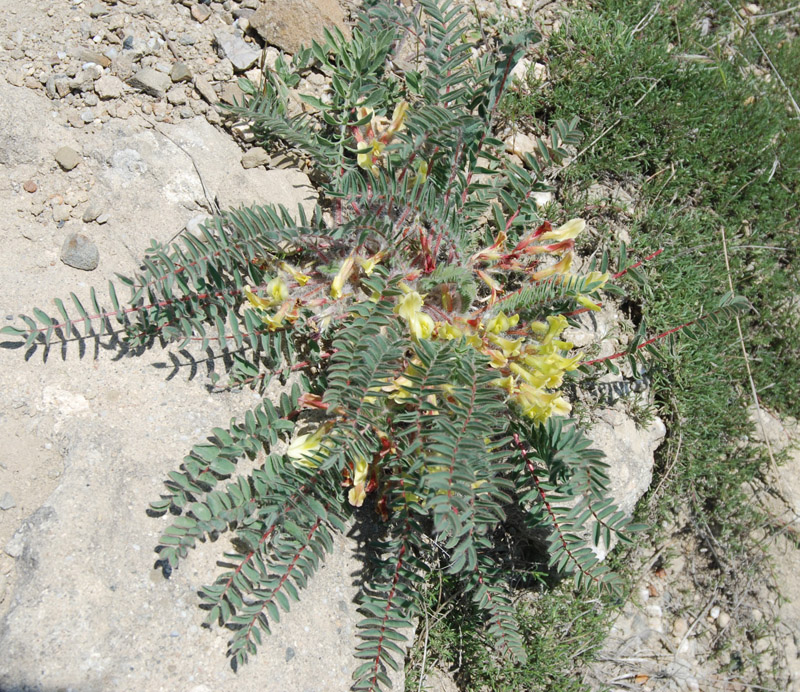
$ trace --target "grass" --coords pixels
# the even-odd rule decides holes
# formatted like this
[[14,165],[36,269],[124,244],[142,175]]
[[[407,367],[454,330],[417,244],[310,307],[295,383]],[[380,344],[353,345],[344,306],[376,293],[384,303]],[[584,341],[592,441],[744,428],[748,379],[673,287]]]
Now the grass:
[[[550,72],[549,84],[508,96],[504,106],[506,119],[539,133],[554,119],[580,116],[588,142],[606,133],[558,176],[565,216],[583,216],[598,233],[598,243],[611,242],[600,234],[621,225],[631,234],[631,251],[643,256],[663,246],[665,252],[649,267],[650,287],[644,291],[630,287],[652,334],[687,321],[710,309],[729,286],[720,229],[726,230],[734,288],[754,307],[741,321],[761,403],[783,414],[800,415],[800,318],[797,259],[800,187],[800,127],[789,97],[761,52],[759,42],[796,98],[800,93],[800,42],[793,39],[800,11],[742,21],[727,2],[690,0],[658,4],[641,0],[607,0],[584,6],[566,19],[543,53]],[[670,433],[657,461],[658,496],[646,498],[639,512],[656,524],[680,507],[689,509],[699,533],[708,533],[723,548],[727,563],[718,565],[722,582],[730,583],[755,550],[749,535],[762,518],[743,490],[743,483],[763,477],[767,463],[760,448],[743,443],[751,430],[746,409],[752,403],[735,323],[680,337],[654,375],[657,401]],[[457,608],[428,629],[428,662],[458,668],[457,680],[464,690],[577,690],[576,653],[590,651],[601,638],[608,616],[599,605],[589,614],[579,615],[583,602],[563,586],[543,592],[520,609],[529,639],[529,665],[511,670],[487,648],[469,611]],[[588,202],[586,192],[595,182],[637,191],[634,213]],[[765,15],[791,8],[788,2],[764,1],[758,14]],[[414,672],[421,660],[415,648],[406,689],[418,689]],[[576,628],[562,638],[559,627],[574,620]]]

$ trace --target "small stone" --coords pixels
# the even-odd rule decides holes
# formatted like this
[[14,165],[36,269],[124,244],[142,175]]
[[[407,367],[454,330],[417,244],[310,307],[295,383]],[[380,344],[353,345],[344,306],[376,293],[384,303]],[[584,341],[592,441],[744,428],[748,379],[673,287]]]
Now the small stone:
[[215,39],[218,53],[221,57],[229,59],[233,65],[234,69],[239,72],[247,70],[258,60],[261,55],[261,50],[245,42],[242,37],[237,34],[231,34],[224,32],[215,32]]
[[35,193],[38,188],[37,184],[32,180],[29,179],[23,183],[23,188],[26,192],[31,193]]
[[100,99],[105,100],[118,98],[122,96],[124,89],[124,83],[118,78],[114,76],[108,75],[100,78],[94,83],[95,92]]
[[5,76],[7,82],[13,86],[22,87],[24,83],[24,78],[25,76],[21,70],[16,69],[12,69],[7,72]]
[[105,55],[92,51],[80,49],[77,53],[76,57],[83,63],[93,63],[103,68],[109,67],[111,63],[111,59]]
[[724,629],[727,627],[731,620],[730,616],[725,611],[721,612],[716,620],[716,624],[719,629]]
[[685,635],[688,630],[688,625],[687,621],[683,618],[678,617],[673,623],[672,632],[675,637],[679,639]]
[[229,105],[234,105],[237,103],[241,104],[244,99],[244,93],[236,82],[231,82],[226,84],[225,84],[220,95],[220,101]]
[[185,225],[185,230],[192,235],[202,239],[204,235],[199,225],[206,223],[211,218],[206,214],[200,214],[191,218]]
[[199,75],[194,78],[194,85],[199,94],[210,104],[216,104],[218,100],[216,93],[211,85],[204,76]]
[[89,13],[92,18],[97,18],[108,14],[108,9],[103,3],[97,2],[90,7]]
[[167,94],[167,100],[170,104],[175,105],[182,105],[187,102],[187,98],[186,89],[182,86],[176,86],[169,90]]
[[96,246],[83,234],[72,233],[67,238],[61,250],[61,261],[74,268],[86,271],[94,270],[98,266],[99,260],[99,252]]
[[721,612],[721,610],[719,606],[713,606],[709,612],[709,616],[712,620],[716,620],[719,616]]
[[88,108],[81,111],[80,116],[82,121],[87,124],[93,122],[95,118],[95,115],[92,109]]
[[81,159],[80,155],[75,150],[68,146],[63,146],[56,152],[55,157],[57,162],[65,171],[69,171],[75,168],[80,163]]
[[645,614],[650,618],[659,618],[663,617],[663,613],[662,608],[658,605],[649,605],[645,607]]
[[5,492],[0,499],[0,510],[6,511],[16,506],[13,498],[10,492]]
[[69,219],[71,215],[71,208],[66,204],[55,204],[52,209],[52,213],[54,221],[58,223],[65,221]]
[[257,147],[251,149],[244,154],[241,159],[241,164],[244,169],[249,169],[265,165],[270,162],[270,156],[263,148]]
[[192,73],[188,66],[181,62],[177,62],[172,67],[170,73],[170,78],[174,83],[180,82],[191,81],[192,77]]
[[108,222],[110,218],[110,213],[106,212],[98,216],[95,222],[101,225],[102,225]]
[[86,208],[83,213],[82,218],[83,223],[89,223],[96,220],[103,212],[102,206],[97,202],[91,202]]
[[531,196],[539,209],[547,205],[552,203],[554,199],[553,193],[549,191],[534,191]]
[[84,95],[83,99],[85,104],[90,107],[93,107],[97,105],[99,100],[97,94],[91,92]]
[[19,529],[7,543],[4,548],[5,553],[10,557],[15,558],[15,559],[21,556],[25,547],[25,531]]
[[205,5],[194,5],[191,9],[191,15],[197,22],[202,23],[206,21],[210,17],[212,13],[211,9]]
[[133,87],[156,98],[162,98],[171,85],[171,80],[168,75],[163,74],[152,68],[143,68],[128,80],[128,84]]

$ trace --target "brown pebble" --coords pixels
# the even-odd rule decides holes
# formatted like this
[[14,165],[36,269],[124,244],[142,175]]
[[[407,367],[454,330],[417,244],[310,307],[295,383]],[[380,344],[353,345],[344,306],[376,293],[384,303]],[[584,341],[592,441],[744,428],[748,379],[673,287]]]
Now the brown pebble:
[[29,193],[35,193],[38,188],[37,184],[32,180],[27,180],[23,185],[24,190]]

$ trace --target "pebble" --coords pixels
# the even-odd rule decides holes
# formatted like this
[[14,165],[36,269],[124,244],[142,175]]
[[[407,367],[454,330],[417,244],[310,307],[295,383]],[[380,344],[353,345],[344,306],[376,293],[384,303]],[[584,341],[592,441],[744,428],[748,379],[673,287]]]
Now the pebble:
[[63,146],[56,152],[55,157],[56,161],[64,170],[69,171],[75,168],[80,163],[81,159],[80,155],[75,150],[68,146]]
[[713,606],[710,611],[709,615],[712,620],[716,620],[719,616],[721,612],[721,610],[719,606]]
[[265,165],[270,162],[270,157],[266,150],[259,147],[251,149],[244,154],[241,159],[241,164],[244,169],[249,169]]
[[677,638],[681,638],[685,635],[688,630],[688,625],[687,621],[683,618],[680,617],[675,620],[673,624],[672,631],[673,635]]
[[86,271],[94,270],[99,265],[99,252],[97,248],[88,237],[82,234],[72,233],[66,239],[61,251],[61,261],[74,268]]
[[213,104],[217,103],[218,99],[216,93],[211,85],[205,77],[201,75],[197,75],[194,80],[194,85],[199,94],[209,103],[213,105]]
[[80,112],[80,117],[83,122],[88,124],[94,121],[95,117],[94,110],[87,108]]
[[186,89],[182,86],[178,86],[171,88],[167,94],[167,100],[170,104],[175,105],[182,105],[186,103],[187,99]]
[[23,183],[23,188],[26,192],[31,193],[35,193],[38,188],[37,184],[32,180],[29,179]]
[[98,103],[98,97],[96,93],[88,93],[84,95],[84,102],[87,106],[92,107],[96,106]]
[[246,43],[240,35],[224,32],[215,32],[215,38],[218,54],[222,57],[230,60],[235,70],[241,72],[250,68],[261,57],[261,50],[257,48],[252,44]]
[[14,499],[10,492],[5,492],[0,499],[0,510],[5,511],[11,509],[16,506]]
[[89,223],[96,220],[103,212],[102,206],[96,202],[91,202],[86,208],[83,213],[82,218],[83,223]]
[[717,627],[720,629],[723,629],[727,627],[731,620],[730,616],[725,611],[721,612],[716,620]]
[[185,64],[181,62],[176,62],[172,67],[170,71],[170,79],[176,83],[178,82],[191,81],[192,77],[192,73],[189,67]]
[[210,8],[205,5],[194,5],[191,9],[191,14],[194,19],[199,23],[203,23],[211,16],[212,12]]
[[96,218],[96,222],[101,225],[102,225],[108,222],[110,218],[110,214],[106,212],[101,214]]
[[128,84],[135,88],[156,98],[162,98],[171,85],[170,77],[151,68],[143,68],[128,80]]
[[71,215],[71,208],[66,204],[55,204],[52,209],[52,213],[54,221],[58,223],[63,222],[69,219]]
[[647,605],[644,610],[647,617],[652,618],[659,618],[663,617],[663,613],[662,608],[658,605]]
[[94,83],[95,92],[100,99],[105,100],[118,98],[122,96],[124,89],[124,83],[118,78],[114,76],[108,75],[100,78]]

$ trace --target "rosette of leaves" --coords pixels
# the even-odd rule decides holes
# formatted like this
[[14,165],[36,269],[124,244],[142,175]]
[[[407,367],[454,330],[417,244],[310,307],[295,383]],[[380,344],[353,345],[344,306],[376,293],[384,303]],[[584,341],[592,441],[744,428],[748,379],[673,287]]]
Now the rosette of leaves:
[[[201,592],[208,619],[232,629],[229,653],[235,666],[244,663],[332,549],[332,536],[353,521],[377,522],[368,551],[372,558],[362,592],[354,690],[379,690],[389,685],[388,670],[401,667],[405,634],[419,612],[420,585],[430,569],[442,569],[459,579],[481,610],[500,650],[519,660],[525,656],[508,585],[508,567],[499,558],[492,541],[510,503],[520,501],[530,522],[550,527],[550,565],[581,584],[614,589],[618,581],[591,549],[636,529],[607,496],[606,463],[568,416],[571,405],[560,390],[565,379],[576,378],[582,355],[560,337],[572,313],[593,309],[608,281],[607,260],[581,274],[571,273],[575,239],[586,224],[576,218],[555,228],[539,214],[532,193],[546,188],[541,176],[581,140],[575,122],[556,122],[521,166],[508,158],[493,131],[496,109],[516,63],[537,36],[529,32],[499,40],[493,50],[466,40],[469,18],[462,7],[449,1],[421,0],[412,12],[383,1],[361,14],[349,40],[336,30],[266,75],[260,84],[242,83],[246,98],[232,108],[266,145],[277,143],[310,158],[322,198],[312,218],[280,207],[258,206],[227,211],[170,247],[154,242],[139,273],[119,281],[131,290],[127,303],[120,303],[114,283],[108,286],[113,310],[103,311],[93,291],[89,311],[73,293],[74,311],[56,299],[60,319],[36,309],[23,328],[2,329],[32,345],[70,338],[82,325],[88,335],[111,331],[116,320],[133,348],[161,338],[234,351],[228,387],[251,387],[265,395],[259,406],[193,448],[166,481],[166,492],[150,508],[175,515],[159,541],[160,559],[173,569],[204,536],[232,530],[234,538],[223,573]],[[292,105],[301,76],[312,70],[325,74],[331,86],[322,99],[300,94],[304,109]],[[245,458],[258,460],[252,473],[240,473],[236,463]],[[283,391],[278,398],[267,396],[276,384]],[[644,344],[637,336],[630,354]]]

